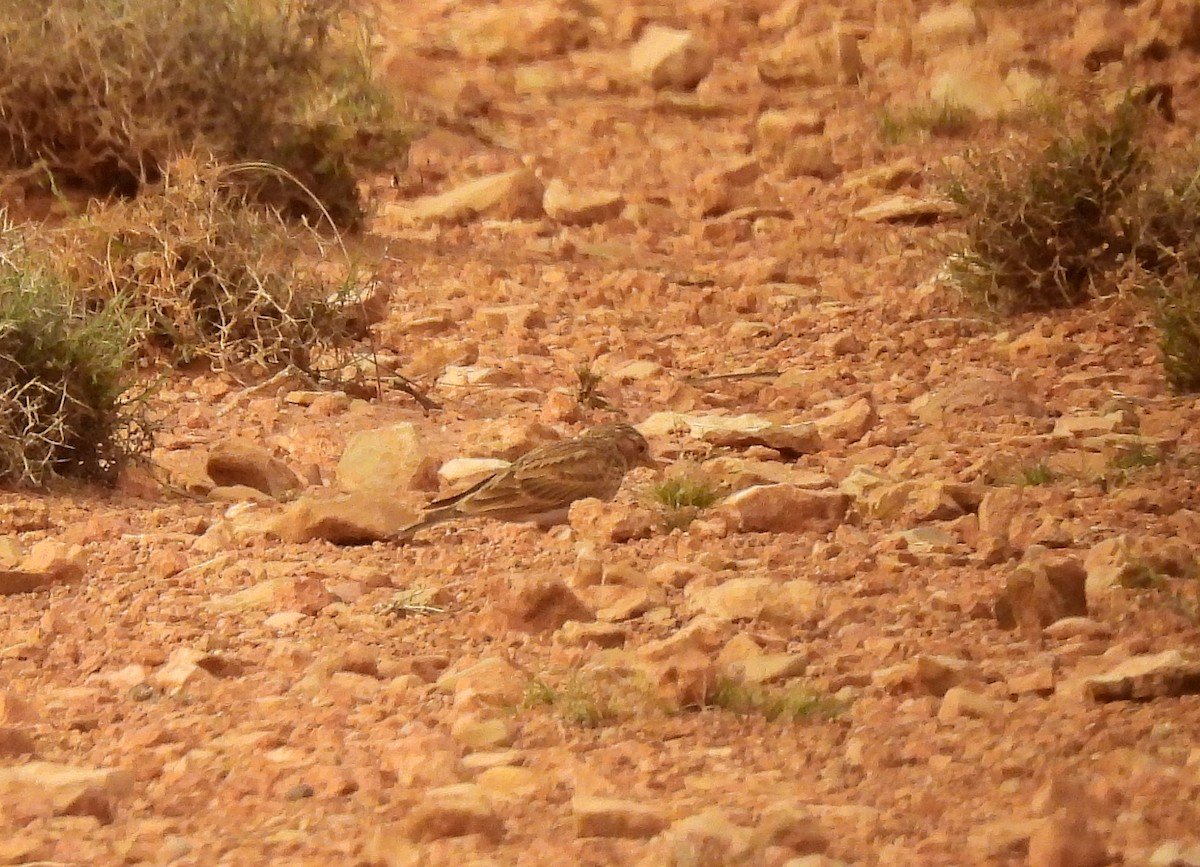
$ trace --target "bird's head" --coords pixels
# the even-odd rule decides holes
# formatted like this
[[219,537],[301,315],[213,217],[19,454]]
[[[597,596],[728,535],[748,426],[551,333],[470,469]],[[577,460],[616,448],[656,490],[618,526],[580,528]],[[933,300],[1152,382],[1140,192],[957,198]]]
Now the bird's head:
[[644,466],[658,469],[660,465],[651,455],[649,445],[644,436],[631,425],[626,423],[616,423],[600,426],[589,431],[588,435],[602,436],[612,441],[620,452],[627,467]]

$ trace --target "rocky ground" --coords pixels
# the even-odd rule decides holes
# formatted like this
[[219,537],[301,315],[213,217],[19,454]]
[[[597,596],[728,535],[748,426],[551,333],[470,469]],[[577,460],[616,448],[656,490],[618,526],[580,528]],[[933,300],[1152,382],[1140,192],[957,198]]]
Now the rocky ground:
[[[1086,78],[1105,94],[1135,83],[1173,84],[1176,121],[1155,134],[1164,146],[1191,140],[1200,122],[1200,16],[1188,2],[927,4],[603,3],[385,4],[386,75],[437,127],[414,146],[408,169],[373,186],[380,208],[357,252],[378,260],[391,305],[376,329],[377,356],[429,391],[429,410],[395,387],[378,399],[313,393],[282,379],[251,388],[212,373],[174,379],[156,397],[167,424],[154,458],[176,483],[169,492],[131,476],[114,494],[88,489],[4,495],[0,676],[0,864],[475,865],[1200,864],[1200,610],[1194,550],[1200,539],[1200,408],[1166,388],[1149,313],[1134,300],[1105,299],[1073,311],[994,322],[968,311],[938,276],[941,238],[955,226],[933,183],[941,160],[1037,124],[1036,92]],[[403,523],[422,502],[498,460],[620,414],[638,423],[671,476],[711,481],[728,496],[691,522],[653,502],[654,471],[634,470],[615,503],[579,502],[558,530],[472,520],[428,529],[409,545],[355,544]],[[933,95],[967,101],[981,118],[956,137],[930,135],[915,118]],[[600,376],[597,406],[577,400],[580,364]]]

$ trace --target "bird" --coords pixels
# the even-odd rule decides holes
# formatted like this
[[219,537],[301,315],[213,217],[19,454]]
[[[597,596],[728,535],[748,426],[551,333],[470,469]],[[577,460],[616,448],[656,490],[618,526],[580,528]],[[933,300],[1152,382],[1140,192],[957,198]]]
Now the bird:
[[628,470],[636,466],[657,467],[644,436],[629,423],[610,423],[592,427],[576,437],[539,446],[522,455],[515,461],[461,492],[429,503],[419,520],[399,531],[395,537],[397,541],[407,540],[417,531],[448,520],[473,517],[483,517],[512,522],[534,522],[544,527],[563,522],[571,503],[579,499],[591,497],[607,501],[615,496]]

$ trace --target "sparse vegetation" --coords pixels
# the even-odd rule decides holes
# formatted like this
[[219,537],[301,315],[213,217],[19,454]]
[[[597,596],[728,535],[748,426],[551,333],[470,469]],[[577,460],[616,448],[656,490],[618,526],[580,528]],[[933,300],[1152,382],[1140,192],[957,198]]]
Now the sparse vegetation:
[[951,137],[965,135],[975,127],[978,119],[969,108],[949,101],[931,101],[910,106],[900,111],[882,110],[878,117],[879,135],[884,144],[894,145],[915,137]]
[[772,688],[746,683],[727,677],[718,681],[710,701],[710,705],[743,715],[761,715],[769,721],[795,722],[811,719],[830,719],[838,716],[847,709],[845,703],[803,686],[792,686]]
[[[264,160],[286,169],[312,190],[339,224],[355,223],[361,213],[355,180],[361,171],[386,165],[403,154],[411,132],[394,114],[385,93],[372,78],[364,16],[351,0],[74,0],[0,0],[0,162],[65,187],[76,186],[97,196],[134,194],[143,183],[156,181],[169,162],[183,153],[206,150],[222,161]],[[256,176],[251,187],[256,197],[285,210],[316,216],[308,199],[278,176]]]
[[139,402],[126,396],[134,324],[122,297],[96,311],[89,311],[53,273],[37,265],[6,229],[0,254],[0,482],[41,485],[54,476],[111,482],[128,459],[148,446],[149,430]]
[[577,365],[574,370],[576,381],[575,399],[578,406],[585,410],[600,409],[611,409],[611,404],[598,389],[603,381],[603,376],[595,371],[590,364],[585,362]]
[[1169,91],[1161,87],[1128,96],[1114,111],[1088,120],[1079,134],[1056,139],[1038,149],[1025,149],[968,160],[969,168],[950,181],[946,191],[963,213],[963,231],[953,244],[948,262],[951,276],[970,301],[993,312],[1009,314],[1077,305],[1095,297],[1126,291],[1150,299],[1156,306],[1164,371],[1171,386],[1180,393],[1200,390],[1200,218],[1200,153],[1194,147],[1181,154],[1153,153],[1145,131],[1153,111],[1170,117]]
[[52,242],[54,258],[70,263],[70,278],[94,309],[120,299],[136,319],[136,337],[141,353],[164,357],[175,365],[201,359],[215,367],[236,367],[268,372],[289,365],[317,379],[327,378],[342,367],[347,347],[365,333],[365,315],[361,308],[361,276],[348,266],[337,276],[304,264],[321,254],[321,239],[312,230],[289,226],[271,210],[249,205],[230,179],[230,169],[210,162],[183,160],[172,164],[155,189],[136,198],[95,206],[84,218],[60,232]]
[[1034,464],[1024,467],[1020,471],[1019,484],[1026,486],[1039,486],[1053,483],[1058,476],[1045,461],[1040,461]]
[[612,668],[598,664],[583,666],[568,673],[532,678],[527,685],[525,695],[520,705],[521,709],[548,707],[569,724],[590,728],[596,728],[635,716],[661,713],[669,709],[655,695],[649,683],[640,672],[623,668]]
[[1112,274],[1133,251],[1131,219],[1125,207],[1148,168],[1140,139],[1143,127],[1143,108],[1129,100],[1111,117],[1087,123],[1080,134],[1054,140],[1038,152],[1012,152],[970,159],[968,173],[951,179],[946,191],[963,213],[963,234],[949,261],[952,276],[971,300],[991,311],[1012,313],[1075,305],[1113,289]]
[[664,522],[669,529],[684,529],[697,517],[700,512],[716,503],[720,495],[718,485],[708,480],[694,475],[677,475],[665,479],[649,489],[649,495],[653,501],[662,511]]

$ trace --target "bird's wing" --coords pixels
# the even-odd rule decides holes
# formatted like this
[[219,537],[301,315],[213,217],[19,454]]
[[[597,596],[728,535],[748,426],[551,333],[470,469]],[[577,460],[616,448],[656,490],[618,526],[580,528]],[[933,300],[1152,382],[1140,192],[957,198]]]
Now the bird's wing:
[[488,475],[476,483],[457,493],[432,501],[426,506],[426,510],[433,510],[457,505],[463,499],[472,495],[491,482],[498,476],[508,471],[506,467]]
[[530,453],[484,484],[473,494],[458,503],[462,513],[475,515],[502,512],[535,512],[563,507],[578,499],[589,496],[611,496],[608,490],[615,472],[612,460],[604,450],[575,440],[551,445]]

